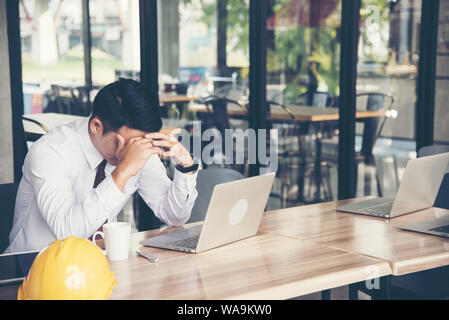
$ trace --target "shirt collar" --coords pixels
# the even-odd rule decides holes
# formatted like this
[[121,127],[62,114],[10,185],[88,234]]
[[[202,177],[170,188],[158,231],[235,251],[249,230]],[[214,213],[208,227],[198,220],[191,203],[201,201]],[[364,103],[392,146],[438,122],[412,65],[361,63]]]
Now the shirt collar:
[[96,169],[98,166],[104,159],[103,157],[95,147],[92,142],[90,138],[88,130],[89,118],[80,120],[78,124],[78,130],[80,138],[81,146],[87,160],[91,169]]

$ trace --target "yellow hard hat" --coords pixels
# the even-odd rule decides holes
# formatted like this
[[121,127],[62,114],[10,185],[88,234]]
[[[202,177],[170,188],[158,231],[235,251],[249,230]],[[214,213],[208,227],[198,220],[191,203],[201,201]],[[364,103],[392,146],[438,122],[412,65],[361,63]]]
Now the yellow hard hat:
[[18,293],[18,300],[76,300],[80,299],[85,300],[91,299],[96,300],[107,299],[117,283],[112,272],[111,273],[107,259],[98,247],[88,240],[72,236],[62,240],[57,240],[41,251],[35,259],[27,276],[20,287]]

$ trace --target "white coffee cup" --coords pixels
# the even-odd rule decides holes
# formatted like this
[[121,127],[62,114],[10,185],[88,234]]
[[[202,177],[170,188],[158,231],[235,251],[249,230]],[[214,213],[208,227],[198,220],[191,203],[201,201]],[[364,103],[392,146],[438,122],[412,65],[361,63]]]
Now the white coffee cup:
[[107,223],[103,225],[103,231],[98,231],[92,236],[92,241],[95,245],[95,239],[98,234],[104,239],[105,251],[107,256],[110,261],[117,261],[124,260],[128,259],[129,251],[130,240],[131,230],[131,226],[129,222],[115,222],[111,223]]

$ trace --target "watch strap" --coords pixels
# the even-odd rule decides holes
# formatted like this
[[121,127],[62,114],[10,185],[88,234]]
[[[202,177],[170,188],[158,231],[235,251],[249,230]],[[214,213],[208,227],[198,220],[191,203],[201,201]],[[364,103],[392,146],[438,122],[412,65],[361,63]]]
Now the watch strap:
[[187,167],[183,167],[179,165],[176,165],[176,169],[182,173],[189,173],[198,170],[199,165],[198,163],[194,163],[192,166]]

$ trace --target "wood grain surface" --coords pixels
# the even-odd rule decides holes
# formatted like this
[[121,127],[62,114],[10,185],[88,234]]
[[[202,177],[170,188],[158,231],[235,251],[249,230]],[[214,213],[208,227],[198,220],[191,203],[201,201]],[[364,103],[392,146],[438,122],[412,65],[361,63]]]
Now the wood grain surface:
[[200,97],[193,96],[177,95],[160,95],[159,98],[159,102],[162,103],[183,103],[200,100]]
[[359,200],[354,200],[339,201],[272,211],[265,214],[260,231],[292,237],[337,249],[372,257],[390,262],[393,275],[401,275],[443,266],[449,265],[449,239],[399,229],[398,226],[434,218],[449,214],[448,210],[436,208],[432,208],[390,219],[386,219],[336,211],[335,209],[338,205],[352,202]]
[[[292,116],[294,117],[294,121],[318,122],[339,120],[339,112],[338,108],[322,108],[306,106],[288,105],[290,114],[280,107],[281,106],[272,105],[270,111],[271,112],[270,117],[271,120],[280,121],[293,120]],[[359,119],[365,118],[380,117],[384,116],[386,112],[381,110],[375,111],[360,110],[356,112],[356,118]],[[247,116],[247,111],[244,109],[232,104],[228,104],[227,111],[230,116],[237,116],[242,117]],[[189,111],[202,112],[209,112],[205,105],[195,104],[188,107]]]
[[[387,262],[343,251],[274,234],[262,234],[198,254],[190,254],[140,246],[139,241],[151,236],[159,235],[161,231],[154,231],[132,234],[131,252],[128,260],[109,263],[118,283],[112,294],[110,299],[285,299],[365,280],[378,276],[391,275],[391,270]],[[135,254],[137,247],[159,259],[160,263],[154,264]],[[175,230],[178,228],[169,228],[164,231]]]

